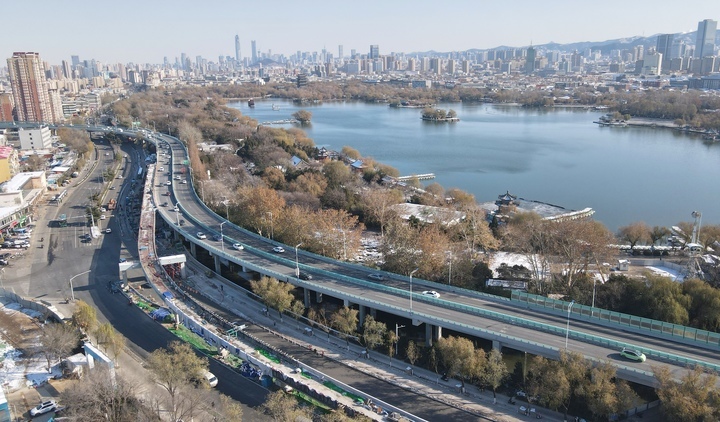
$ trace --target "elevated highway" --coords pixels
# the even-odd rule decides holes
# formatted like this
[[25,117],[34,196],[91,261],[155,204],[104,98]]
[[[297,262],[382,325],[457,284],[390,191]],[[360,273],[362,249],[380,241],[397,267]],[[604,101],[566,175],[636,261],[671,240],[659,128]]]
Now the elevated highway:
[[[366,275],[379,271],[299,251],[298,262],[301,269],[314,275],[312,280],[301,280],[295,277],[296,262],[287,255],[273,253],[272,248],[280,244],[234,225],[207,208],[195,193],[187,164],[188,156],[184,145],[175,138],[165,135],[153,135],[150,140],[159,146],[154,187],[150,187],[156,205],[168,202],[168,207],[157,206],[158,214],[180,235],[190,242],[193,253],[201,246],[213,256],[217,268],[223,263],[232,262],[249,271],[253,271],[289,282],[304,289],[307,303],[312,295],[330,295],[360,308],[361,318],[372,308],[405,318],[415,326],[425,324],[428,341],[438,337],[444,328],[493,341],[494,347],[507,347],[553,358],[562,350],[575,351],[594,361],[606,361],[616,366],[622,378],[648,385],[654,385],[651,365],[667,365],[678,379],[685,374],[689,366],[700,365],[715,371],[720,370],[720,335],[690,338],[686,335],[627,326],[580,312],[568,303],[550,308],[533,306],[527,301],[512,300],[388,273],[384,282],[370,282]],[[625,346],[641,349],[649,358],[644,364],[622,360],[618,351]],[[430,289],[439,291],[440,299],[424,296],[418,292]],[[222,241],[211,240],[214,234],[219,234],[223,222]],[[240,242],[245,248],[239,252],[230,246]],[[206,239],[198,239],[197,232],[208,234]],[[167,155],[160,155],[165,144]],[[289,252],[294,248],[282,244]],[[180,174],[180,180],[173,179]]]

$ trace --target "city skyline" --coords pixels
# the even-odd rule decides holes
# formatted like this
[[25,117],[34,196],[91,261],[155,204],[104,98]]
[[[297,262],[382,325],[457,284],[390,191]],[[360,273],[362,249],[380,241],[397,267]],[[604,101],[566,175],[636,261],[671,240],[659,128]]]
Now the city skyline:
[[[596,42],[619,38],[695,31],[699,22],[705,19],[720,20],[720,2],[708,0],[690,0],[673,9],[645,0],[630,3],[613,0],[606,1],[599,7],[588,9],[568,0],[541,2],[520,0],[505,4],[461,0],[444,7],[429,1],[403,1],[383,3],[373,0],[356,7],[314,0],[303,3],[301,8],[296,2],[280,0],[269,9],[256,2],[244,4],[214,0],[202,3],[179,0],[170,5],[130,0],[110,11],[86,0],[80,0],[69,7],[60,3],[42,0],[4,4],[8,34],[23,34],[5,45],[4,57],[11,57],[14,52],[40,52],[44,61],[57,64],[73,55],[106,62],[162,63],[165,56],[171,63],[183,53],[190,57],[201,56],[214,62],[221,56],[236,57],[235,36],[239,37],[242,57],[251,57],[251,40],[257,41],[257,55],[271,53],[289,56],[299,51],[308,52],[327,50],[335,55],[342,44],[346,55],[352,50],[369,55],[371,45],[379,45],[379,53],[431,51],[445,52],[495,48],[501,46],[521,47],[550,43]],[[31,27],[21,16],[33,15]]]

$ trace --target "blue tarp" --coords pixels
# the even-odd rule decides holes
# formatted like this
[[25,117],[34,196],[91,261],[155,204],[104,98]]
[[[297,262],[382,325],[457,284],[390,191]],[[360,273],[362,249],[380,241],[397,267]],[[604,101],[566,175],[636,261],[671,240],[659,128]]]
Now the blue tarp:
[[164,308],[160,308],[155,310],[150,314],[153,319],[158,320],[163,320],[166,316],[170,315],[170,311]]
[[174,297],[172,293],[168,291],[167,291],[162,294],[164,298],[169,299],[174,299]]

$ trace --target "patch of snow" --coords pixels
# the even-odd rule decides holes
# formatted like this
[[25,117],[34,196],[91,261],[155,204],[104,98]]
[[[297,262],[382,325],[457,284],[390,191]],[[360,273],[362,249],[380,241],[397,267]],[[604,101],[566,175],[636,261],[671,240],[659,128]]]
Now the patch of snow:
[[653,274],[661,276],[670,278],[674,281],[678,281],[682,282],[684,277],[678,270],[667,267],[661,266],[646,266],[645,268],[651,271]]

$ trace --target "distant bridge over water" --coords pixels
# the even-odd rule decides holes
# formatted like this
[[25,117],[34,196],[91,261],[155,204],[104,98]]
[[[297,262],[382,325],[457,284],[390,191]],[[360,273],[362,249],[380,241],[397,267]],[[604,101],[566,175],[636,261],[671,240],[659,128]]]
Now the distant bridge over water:
[[423,174],[420,174],[407,176],[403,176],[397,177],[397,180],[403,182],[408,181],[413,179],[422,180],[430,180],[435,178],[436,177],[434,173],[427,173]]

